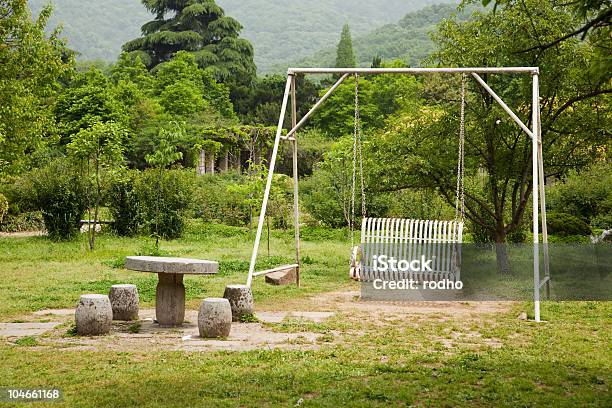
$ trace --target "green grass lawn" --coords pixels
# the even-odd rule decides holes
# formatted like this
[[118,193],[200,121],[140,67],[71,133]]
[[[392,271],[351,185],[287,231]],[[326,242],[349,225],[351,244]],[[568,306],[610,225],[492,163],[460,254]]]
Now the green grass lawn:
[[[64,403],[47,403],[51,406],[106,407],[139,406],[155,407],[228,406],[262,407],[271,406],[444,406],[508,407],[525,406],[611,406],[612,355],[610,347],[612,308],[609,302],[544,302],[542,318],[549,322],[539,324],[517,320],[518,312],[531,309],[529,304],[512,303],[505,312],[472,318],[432,315],[387,317],[344,310],[323,323],[278,324],[275,331],[310,330],[331,338],[316,350],[262,350],[242,352],[164,352],[62,351],[32,347],[36,342],[0,343],[0,387],[55,387],[64,390]],[[74,308],[81,293],[106,293],[113,283],[137,283],[144,307],[153,306],[156,276],[129,272],[121,268],[123,256],[150,253],[152,240],[143,238],[119,238],[102,234],[96,252],[87,252],[85,239],[68,243],[51,243],[43,237],[0,239],[0,321],[16,321],[41,308]],[[310,296],[323,292],[359,288],[347,280],[348,242],[340,231],[305,230],[303,246],[304,262],[302,288],[267,286],[258,278],[253,288],[258,310],[305,310]],[[245,281],[253,235],[243,229],[194,224],[184,239],[162,243],[162,250],[172,255],[220,260],[220,273],[213,277],[187,277],[186,282],[188,308],[196,309],[201,298],[221,295],[225,284]],[[292,261],[292,233],[274,232],[270,257],[263,256],[261,267]],[[267,254],[263,241],[261,254]]]

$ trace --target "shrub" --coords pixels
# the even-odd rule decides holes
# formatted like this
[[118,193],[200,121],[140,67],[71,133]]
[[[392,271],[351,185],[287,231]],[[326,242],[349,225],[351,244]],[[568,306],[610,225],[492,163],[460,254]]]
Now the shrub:
[[595,227],[606,228],[600,226],[602,221],[612,216],[612,173],[612,163],[599,163],[579,173],[573,172],[567,177],[564,182],[551,185],[547,187],[547,203],[551,212],[556,212],[572,214]]
[[185,225],[185,217],[190,203],[193,190],[193,173],[181,170],[170,170],[150,169],[142,172],[136,180],[134,189],[139,205],[139,218],[150,234],[168,239],[175,239],[180,237],[183,233]]
[[132,236],[138,233],[139,225],[139,207],[138,198],[135,189],[135,182],[138,177],[138,171],[128,171],[117,176],[110,184],[108,194],[108,207],[114,222],[111,226],[111,229],[120,236]]
[[554,212],[547,213],[547,225],[549,234],[564,237],[575,235],[587,236],[591,234],[591,230],[588,224],[579,218],[571,214]]
[[450,220],[454,218],[454,208],[447,203],[435,190],[416,189],[412,190],[407,189],[393,193],[391,199],[391,204],[388,216],[393,217],[413,219],[436,220]]
[[195,216],[209,222],[217,222],[232,226],[243,226],[249,224],[250,214],[250,209],[245,196],[239,190],[231,187],[244,182],[244,177],[238,173],[229,172],[216,175],[204,175],[197,178],[192,205]]
[[1,224],[6,214],[8,213],[9,207],[8,201],[5,196],[1,193],[0,194],[0,224]]
[[11,215],[17,215],[23,212],[34,211],[36,210],[34,196],[35,196],[31,177],[26,176],[20,177],[7,177],[0,185],[0,193],[2,193],[8,201],[9,205],[8,213]]
[[42,215],[49,238],[53,240],[68,240],[77,235],[80,229],[80,221],[87,207],[86,185],[75,166],[66,159],[57,159],[46,167],[32,171],[29,176],[35,196],[34,200],[36,207],[42,211]]
[[608,213],[606,214],[600,214],[591,219],[591,226],[594,228],[607,230],[608,229],[612,229],[612,213]]
[[573,235],[561,236],[557,236],[551,235],[553,236],[549,236],[549,243],[575,244],[580,243],[591,243],[590,237],[582,235]]
[[5,232],[39,231],[44,230],[45,226],[41,211],[29,211],[27,212],[23,212],[15,215],[10,213],[4,219],[3,223],[0,223],[0,232]]

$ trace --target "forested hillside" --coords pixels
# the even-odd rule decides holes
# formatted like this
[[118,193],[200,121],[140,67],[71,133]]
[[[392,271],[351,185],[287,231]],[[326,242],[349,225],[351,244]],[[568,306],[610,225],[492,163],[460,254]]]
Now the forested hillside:
[[[384,25],[366,34],[354,36],[353,45],[358,66],[370,66],[374,56],[379,55],[383,60],[400,59],[412,66],[416,65],[433,51],[434,45],[430,35],[438,22],[456,13],[459,21],[466,20],[476,8],[468,7],[461,11],[457,12],[457,4],[449,3],[429,6],[417,11],[408,13],[397,23]],[[333,45],[320,50],[308,57],[295,60],[288,65],[303,66],[335,66],[336,49]],[[283,67],[278,65],[279,70]]]
[[292,62],[310,55],[323,48],[335,46],[344,23],[349,23],[354,35],[364,34],[383,25],[396,22],[398,18],[409,12],[418,10],[426,6],[449,1],[441,0],[380,0],[374,1],[352,0],[286,0],[282,1],[272,0],[219,0],[218,3],[223,6],[228,14],[236,18],[245,26],[244,37],[251,40],[255,47],[255,59],[259,72],[283,71]]
[[[260,73],[270,72],[275,67],[285,67],[291,62],[308,56],[320,49],[335,45],[342,25],[346,22],[350,23],[353,34],[364,34],[376,28],[395,21],[404,14],[441,1],[437,0],[380,0],[376,2],[366,2],[359,0],[286,0],[282,2],[274,0],[220,0],[216,2],[225,9],[227,15],[234,17],[244,26],[242,35],[253,43],[255,50],[255,61]],[[62,24],[70,47],[81,53],[81,58],[86,60],[101,59],[111,62],[117,58],[122,44],[138,36],[141,25],[150,20],[151,16],[137,0],[28,0],[34,13],[38,13],[44,4],[51,2],[55,9],[50,26]]]
[[112,62],[117,59],[122,44],[140,35],[140,26],[152,18],[138,0],[28,0],[34,15],[38,14],[44,5],[51,3],[55,9],[50,20],[50,27],[63,26],[63,32],[68,41],[68,46],[80,53],[80,59],[87,60],[95,60],[99,59]]

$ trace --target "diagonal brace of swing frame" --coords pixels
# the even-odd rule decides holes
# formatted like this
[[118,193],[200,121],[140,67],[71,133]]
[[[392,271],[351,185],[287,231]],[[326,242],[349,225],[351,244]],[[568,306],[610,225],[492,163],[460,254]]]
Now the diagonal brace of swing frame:
[[508,114],[531,139],[535,138],[534,137],[533,133],[520,119],[507,105],[494,91],[477,73],[473,72],[472,75],[479,83],[494,99]]
[[346,73],[338,79],[338,80],[324,95],[309,111],[287,134],[286,136],[281,136],[281,139],[287,140],[291,140],[292,136],[299,130],[314,113],[333,93],[344,81],[350,74]]

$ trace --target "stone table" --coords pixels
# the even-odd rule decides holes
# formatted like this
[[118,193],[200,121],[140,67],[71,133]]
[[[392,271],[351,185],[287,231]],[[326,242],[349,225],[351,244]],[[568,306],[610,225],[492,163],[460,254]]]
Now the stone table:
[[161,327],[170,327],[179,326],[184,322],[185,306],[185,288],[183,282],[183,275],[187,274],[198,275],[209,275],[218,273],[218,262],[213,261],[181,258],[145,256],[132,256],[126,258],[125,269],[142,272],[157,273],[159,278],[156,290],[156,318]]

